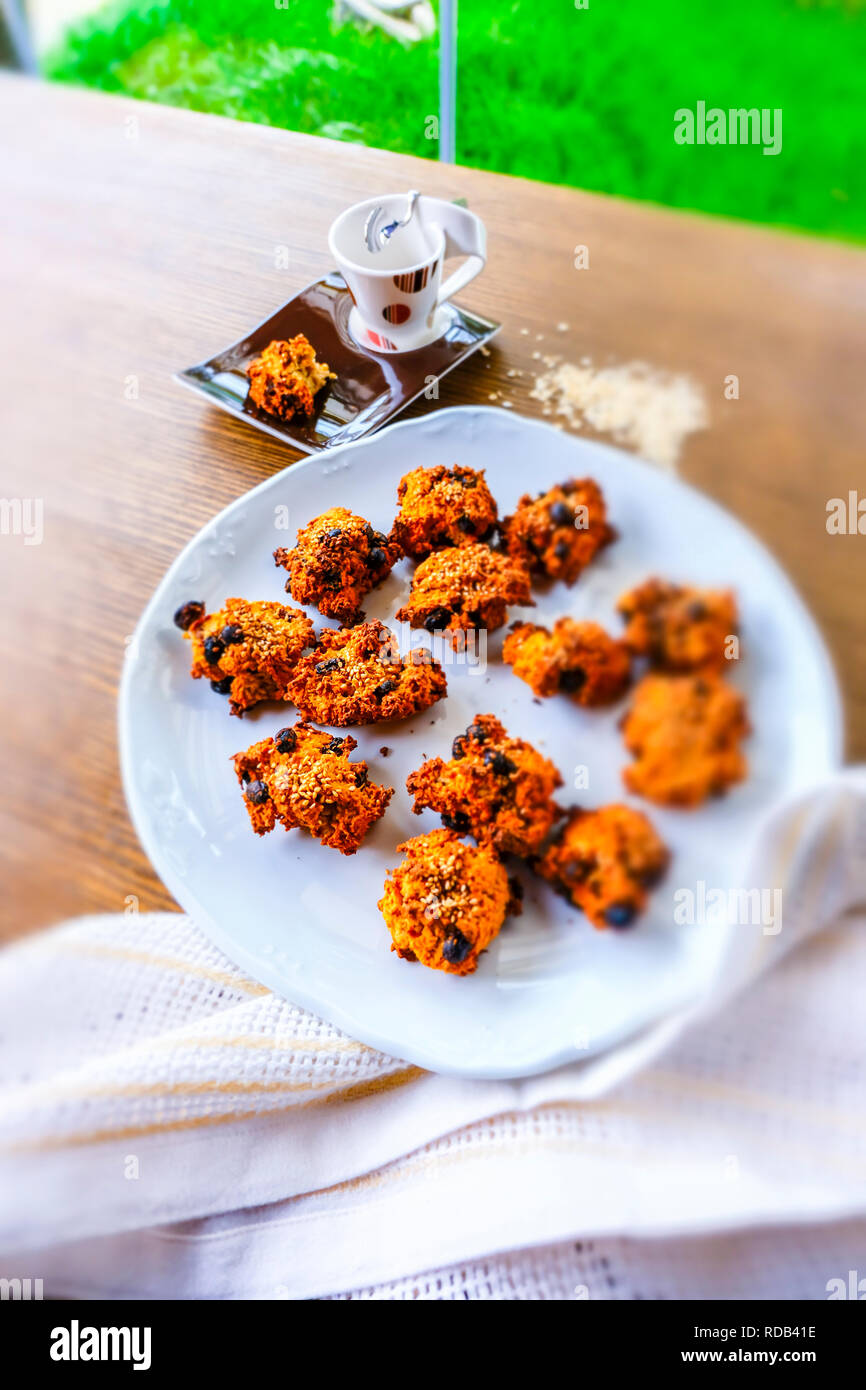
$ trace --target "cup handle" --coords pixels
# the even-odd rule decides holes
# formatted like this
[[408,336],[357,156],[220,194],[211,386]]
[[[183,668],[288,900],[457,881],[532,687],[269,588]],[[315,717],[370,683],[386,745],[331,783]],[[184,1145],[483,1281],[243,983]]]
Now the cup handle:
[[486,231],[483,221],[466,209],[452,205],[438,221],[445,238],[444,256],[466,255],[468,260],[449,276],[440,287],[436,302],[437,308],[461,290],[480,273],[486,263]]

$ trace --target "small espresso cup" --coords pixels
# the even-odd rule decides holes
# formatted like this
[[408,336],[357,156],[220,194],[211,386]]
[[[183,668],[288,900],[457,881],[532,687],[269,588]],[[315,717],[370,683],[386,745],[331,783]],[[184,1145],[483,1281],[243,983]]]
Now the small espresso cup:
[[[372,210],[381,206],[387,219],[402,219],[408,206],[405,192],[371,199],[348,208],[333,222],[328,235],[329,248],[348,286],[354,305],[349,318],[349,330],[359,344],[380,353],[406,352],[435,341],[447,328],[450,316],[444,305],[482,270],[486,262],[486,232],[483,222],[466,208],[424,195],[418,197],[411,220],[398,228],[378,252],[369,252],[365,238],[365,225]],[[469,258],[442,283],[444,260],[457,256]]]

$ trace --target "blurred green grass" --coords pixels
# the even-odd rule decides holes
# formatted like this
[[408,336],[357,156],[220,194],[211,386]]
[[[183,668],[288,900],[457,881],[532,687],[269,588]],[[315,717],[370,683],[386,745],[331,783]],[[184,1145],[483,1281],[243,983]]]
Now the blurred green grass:
[[[866,0],[728,0],[722,5],[695,5],[692,0],[589,0],[588,9],[576,9],[574,0],[462,0],[459,14],[458,161],[465,164],[670,205],[857,240],[866,239],[866,206],[862,186],[866,157],[862,88],[866,54]],[[407,47],[377,31],[337,20],[328,0],[220,0],[130,0],[107,7],[71,28],[44,64],[49,77],[151,100],[435,158],[437,146],[430,120],[438,111],[438,55],[436,38]],[[783,147],[778,157],[766,157],[759,146],[678,146],[673,139],[673,112],[702,100],[709,106],[783,109]]]

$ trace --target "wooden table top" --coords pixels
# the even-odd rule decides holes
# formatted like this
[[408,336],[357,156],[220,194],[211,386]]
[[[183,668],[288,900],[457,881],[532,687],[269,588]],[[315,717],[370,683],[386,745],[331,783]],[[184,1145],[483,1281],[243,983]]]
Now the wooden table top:
[[[325,232],[339,209],[375,193],[416,186],[449,199],[463,195],[488,224],[490,256],[486,271],[465,294],[468,306],[505,323],[489,357],[475,356],[443,381],[437,408],[505,395],[526,415],[540,412],[529,396],[537,348],[597,362],[639,360],[690,374],[706,390],[711,427],[687,440],[679,472],[743,518],[787,568],[823,627],[846,695],[849,758],[866,755],[866,536],[827,535],[826,501],[866,485],[862,446],[864,255],[855,249],[275,130],[10,77],[0,81],[0,110],[7,136],[0,147],[0,179],[6,195],[0,237],[2,496],[44,501],[44,540],[28,546],[21,535],[0,534],[7,658],[1,670],[5,773],[0,801],[0,843],[4,860],[0,936],[12,937],[74,913],[121,910],[133,896],[143,910],[174,907],[138,845],[126,811],[116,754],[115,701],[125,644],[146,601],[177,551],[218,509],[293,459],[285,446],[211,408],[173,383],[171,373],[237,338],[329,265]],[[590,269],[572,267],[577,244],[589,247]],[[725,400],[724,380],[737,374],[741,398]],[[287,269],[274,264],[280,246],[290,247]]]

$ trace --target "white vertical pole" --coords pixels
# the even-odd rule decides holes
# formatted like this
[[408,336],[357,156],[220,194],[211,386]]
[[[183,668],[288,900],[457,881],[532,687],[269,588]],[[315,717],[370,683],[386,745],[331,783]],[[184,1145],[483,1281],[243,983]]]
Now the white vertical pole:
[[439,62],[439,161],[456,163],[456,76],[457,54],[457,0],[440,0],[439,9],[440,39]]
[[22,71],[31,75],[39,75],[39,68],[28,27],[27,16],[18,0],[0,0],[0,7],[5,23],[16,66]]

